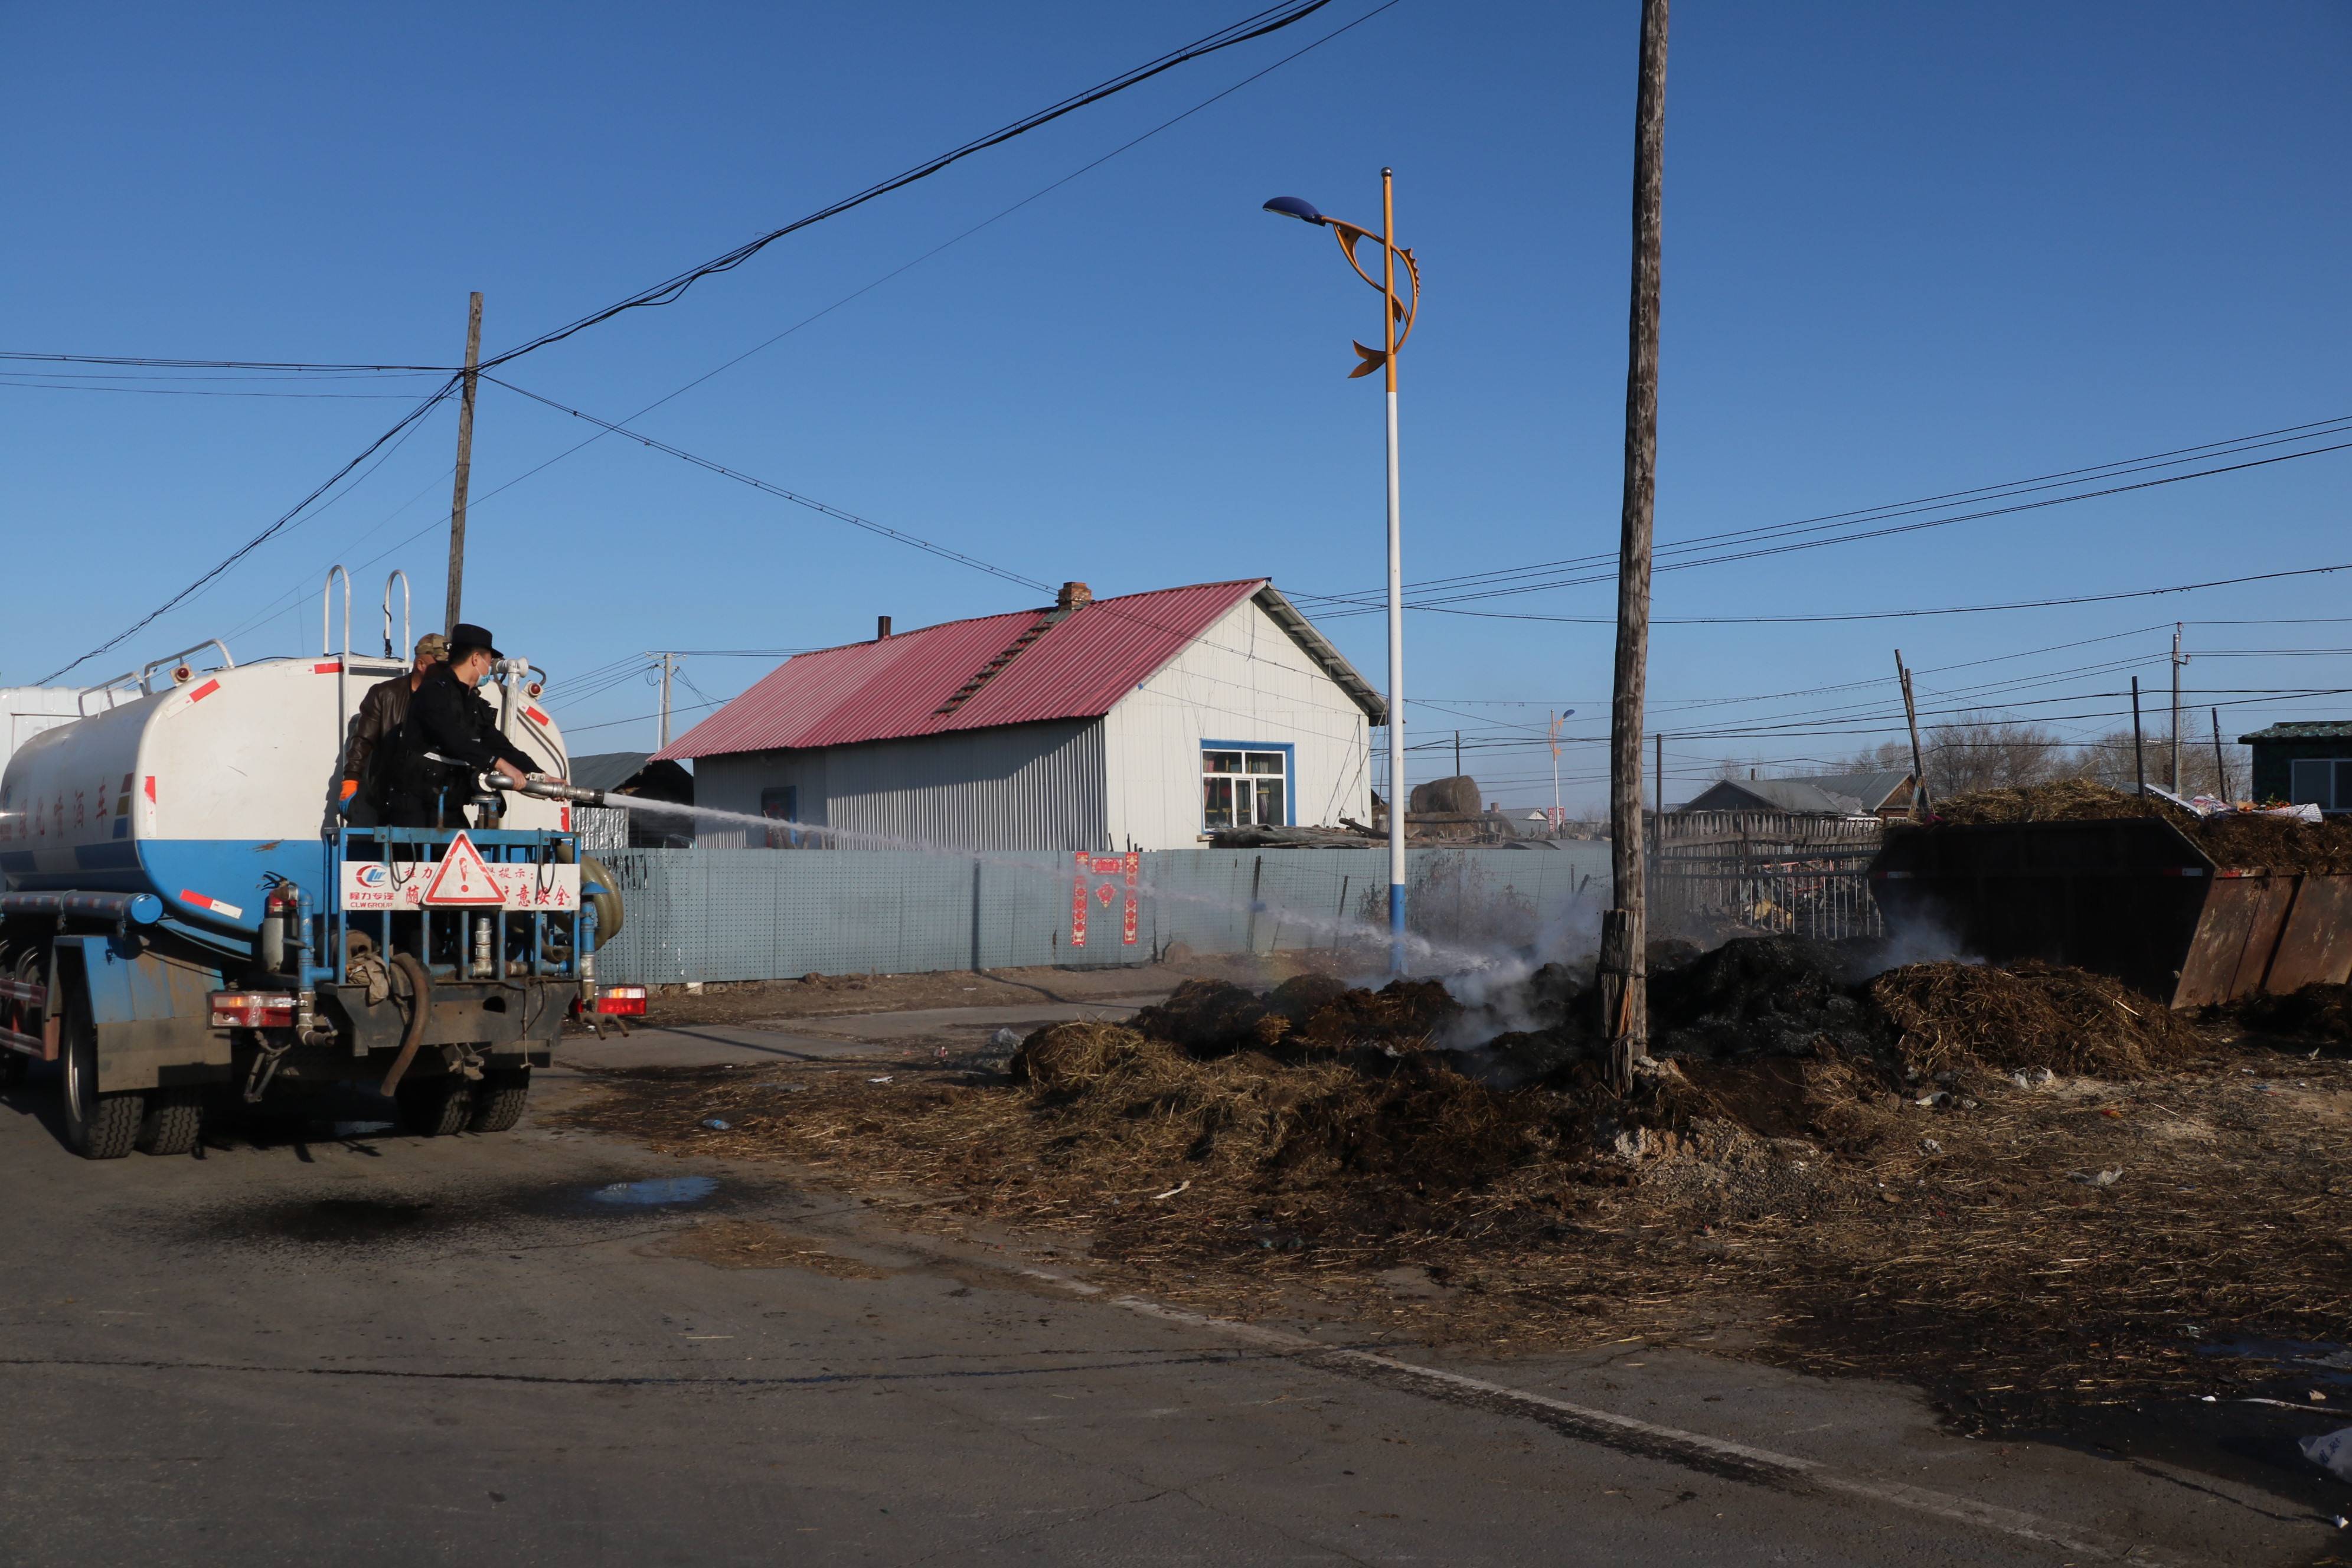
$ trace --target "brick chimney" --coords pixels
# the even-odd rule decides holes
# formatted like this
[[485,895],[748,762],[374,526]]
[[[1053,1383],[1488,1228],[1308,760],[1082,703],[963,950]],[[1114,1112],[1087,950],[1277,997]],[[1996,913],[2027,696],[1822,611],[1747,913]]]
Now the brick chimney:
[[1093,602],[1093,595],[1087,584],[1082,582],[1066,582],[1061,586],[1055,608],[1065,615]]
[[876,640],[887,640],[892,634],[892,617],[887,615],[877,616]]

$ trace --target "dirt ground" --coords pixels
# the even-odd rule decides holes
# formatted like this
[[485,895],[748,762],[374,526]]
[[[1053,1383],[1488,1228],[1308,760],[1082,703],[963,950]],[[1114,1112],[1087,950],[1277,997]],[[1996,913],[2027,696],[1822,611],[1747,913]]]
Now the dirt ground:
[[2341,1043],[2281,1039],[2213,1019],[2180,1026],[2169,1058],[2124,1077],[1984,1067],[1891,1079],[1833,1051],[1686,1061],[1618,1101],[1541,1086],[1504,1090],[1409,1061],[1367,1089],[1361,1068],[1318,1058],[1150,1056],[1129,1030],[1075,1025],[1033,1037],[1010,1079],[992,1063],[954,1060],[877,1083],[854,1068],[610,1074],[572,1121],[667,1150],[785,1162],[808,1182],[862,1195],[927,1198],[919,1223],[950,1235],[1039,1235],[1106,1283],[1235,1318],[1310,1310],[1437,1344],[1526,1351],[1638,1338],[1746,1354],[1811,1372],[1895,1377],[1930,1388],[1958,1427],[1976,1434],[2046,1432],[2206,1396],[2352,1405],[2352,1245],[2341,1218],[2352,1181],[2352,1068]]

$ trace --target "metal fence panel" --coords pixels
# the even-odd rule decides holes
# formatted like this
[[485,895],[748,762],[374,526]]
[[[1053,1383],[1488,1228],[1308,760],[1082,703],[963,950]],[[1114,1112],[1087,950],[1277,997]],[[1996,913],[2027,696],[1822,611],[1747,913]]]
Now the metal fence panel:
[[[614,850],[605,857],[621,884],[627,920],[597,959],[604,981],[658,984],[1043,965],[1101,967],[1152,962],[1178,942],[1201,954],[1296,950],[1377,936],[1386,931],[1386,856],[1384,850],[1177,850],[1142,854],[1136,943],[1123,942],[1119,901],[1094,910],[1085,947],[1070,943],[1076,859],[1064,852],[993,852],[979,858],[910,851],[696,849]],[[1444,961],[1547,942],[1596,927],[1607,884],[1607,844],[1570,842],[1549,849],[1424,849],[1409,854],[1411,929]]]

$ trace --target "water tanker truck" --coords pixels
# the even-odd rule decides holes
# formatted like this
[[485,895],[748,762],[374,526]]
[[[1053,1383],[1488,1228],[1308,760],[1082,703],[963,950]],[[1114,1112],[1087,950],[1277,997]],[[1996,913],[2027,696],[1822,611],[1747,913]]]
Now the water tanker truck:
[[[593,952],[620,923],[611,876],[578,854],[567,790],[550,784],[530,795],[478,794],[461,830],[352,826],[337,805],[348,721],[370,685],[407,673],[392,643],[388,583],[383,658],[352,654],[347,575],[342,649],[239,665],[216,640],[80,693],[80,718],[32,737],[0,774],[0,1082],[21,1083],[34,1061],[56,1062],[70,1144],[89,1158],[187,1152],[198,1140],[206,1110],[341,1081],[388,1092],[414,1132],[504,1131],[520,1116],[533,1066],[544,1066],[576,1001],[595,1014]],[[568,758],[528,662],[506,660],[487,688],[509,739],[559,779]]]

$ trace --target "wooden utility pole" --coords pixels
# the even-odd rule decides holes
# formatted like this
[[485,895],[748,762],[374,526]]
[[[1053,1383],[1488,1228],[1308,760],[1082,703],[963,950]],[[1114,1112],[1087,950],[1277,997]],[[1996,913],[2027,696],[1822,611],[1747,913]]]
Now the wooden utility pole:
[[1664,735],[1663,731],[1656,733],[1654,739],[1654,816],[1662,817],[1664,813]]
[[1603,916],[1598,988],[1613,1081],[1622,1089],[1632,1086],[1635,1063],[1647,1056],[1645,874],[1641,775],[1654,502],[1661,299],[1663,130],[1668,36],[1668,0],[1643,0],[1636,113],[1629,348],[1618,611],[1612,701],[1611,762],[1612,906]]
[[483,295],[477,290],[470,295],[465,370],[461,400],[449,542],[445,634],[452,634],[460,620],[467,492],[470,466],[470,450],[477,392]]
[[2226,802],[2231,798],[2228,772],[2219,723],[2217,705],[2210,710],[2214,754],[2217,773],[2217,797]]
[[2131,694],[2135,759],[2136,794],[2145,795],[2146,788],[2139,684],[2137,677],[2131,677]]
[[1461,731],[1457,729],[1454,733],[1454,758],[1455,764],[1455,774],[1458,778],[1462,773],[1461,751]]
[[2184,659],[2181,652],[2182,626],[2176,622],[2171,652],[2171,715],[2169,788],[2176,795],[2181,794],[2181,726],[2182,722],[2180,673]]
[[1909,671],[1903,662],[1900,648],[1895,648],[1895,655],[1899,684],[1905,706],[1914,766],[1914,790],[1912,812],[1915,820],[1922,820],[1928,815],[1931,805],[1917,723],[1914,689]]

